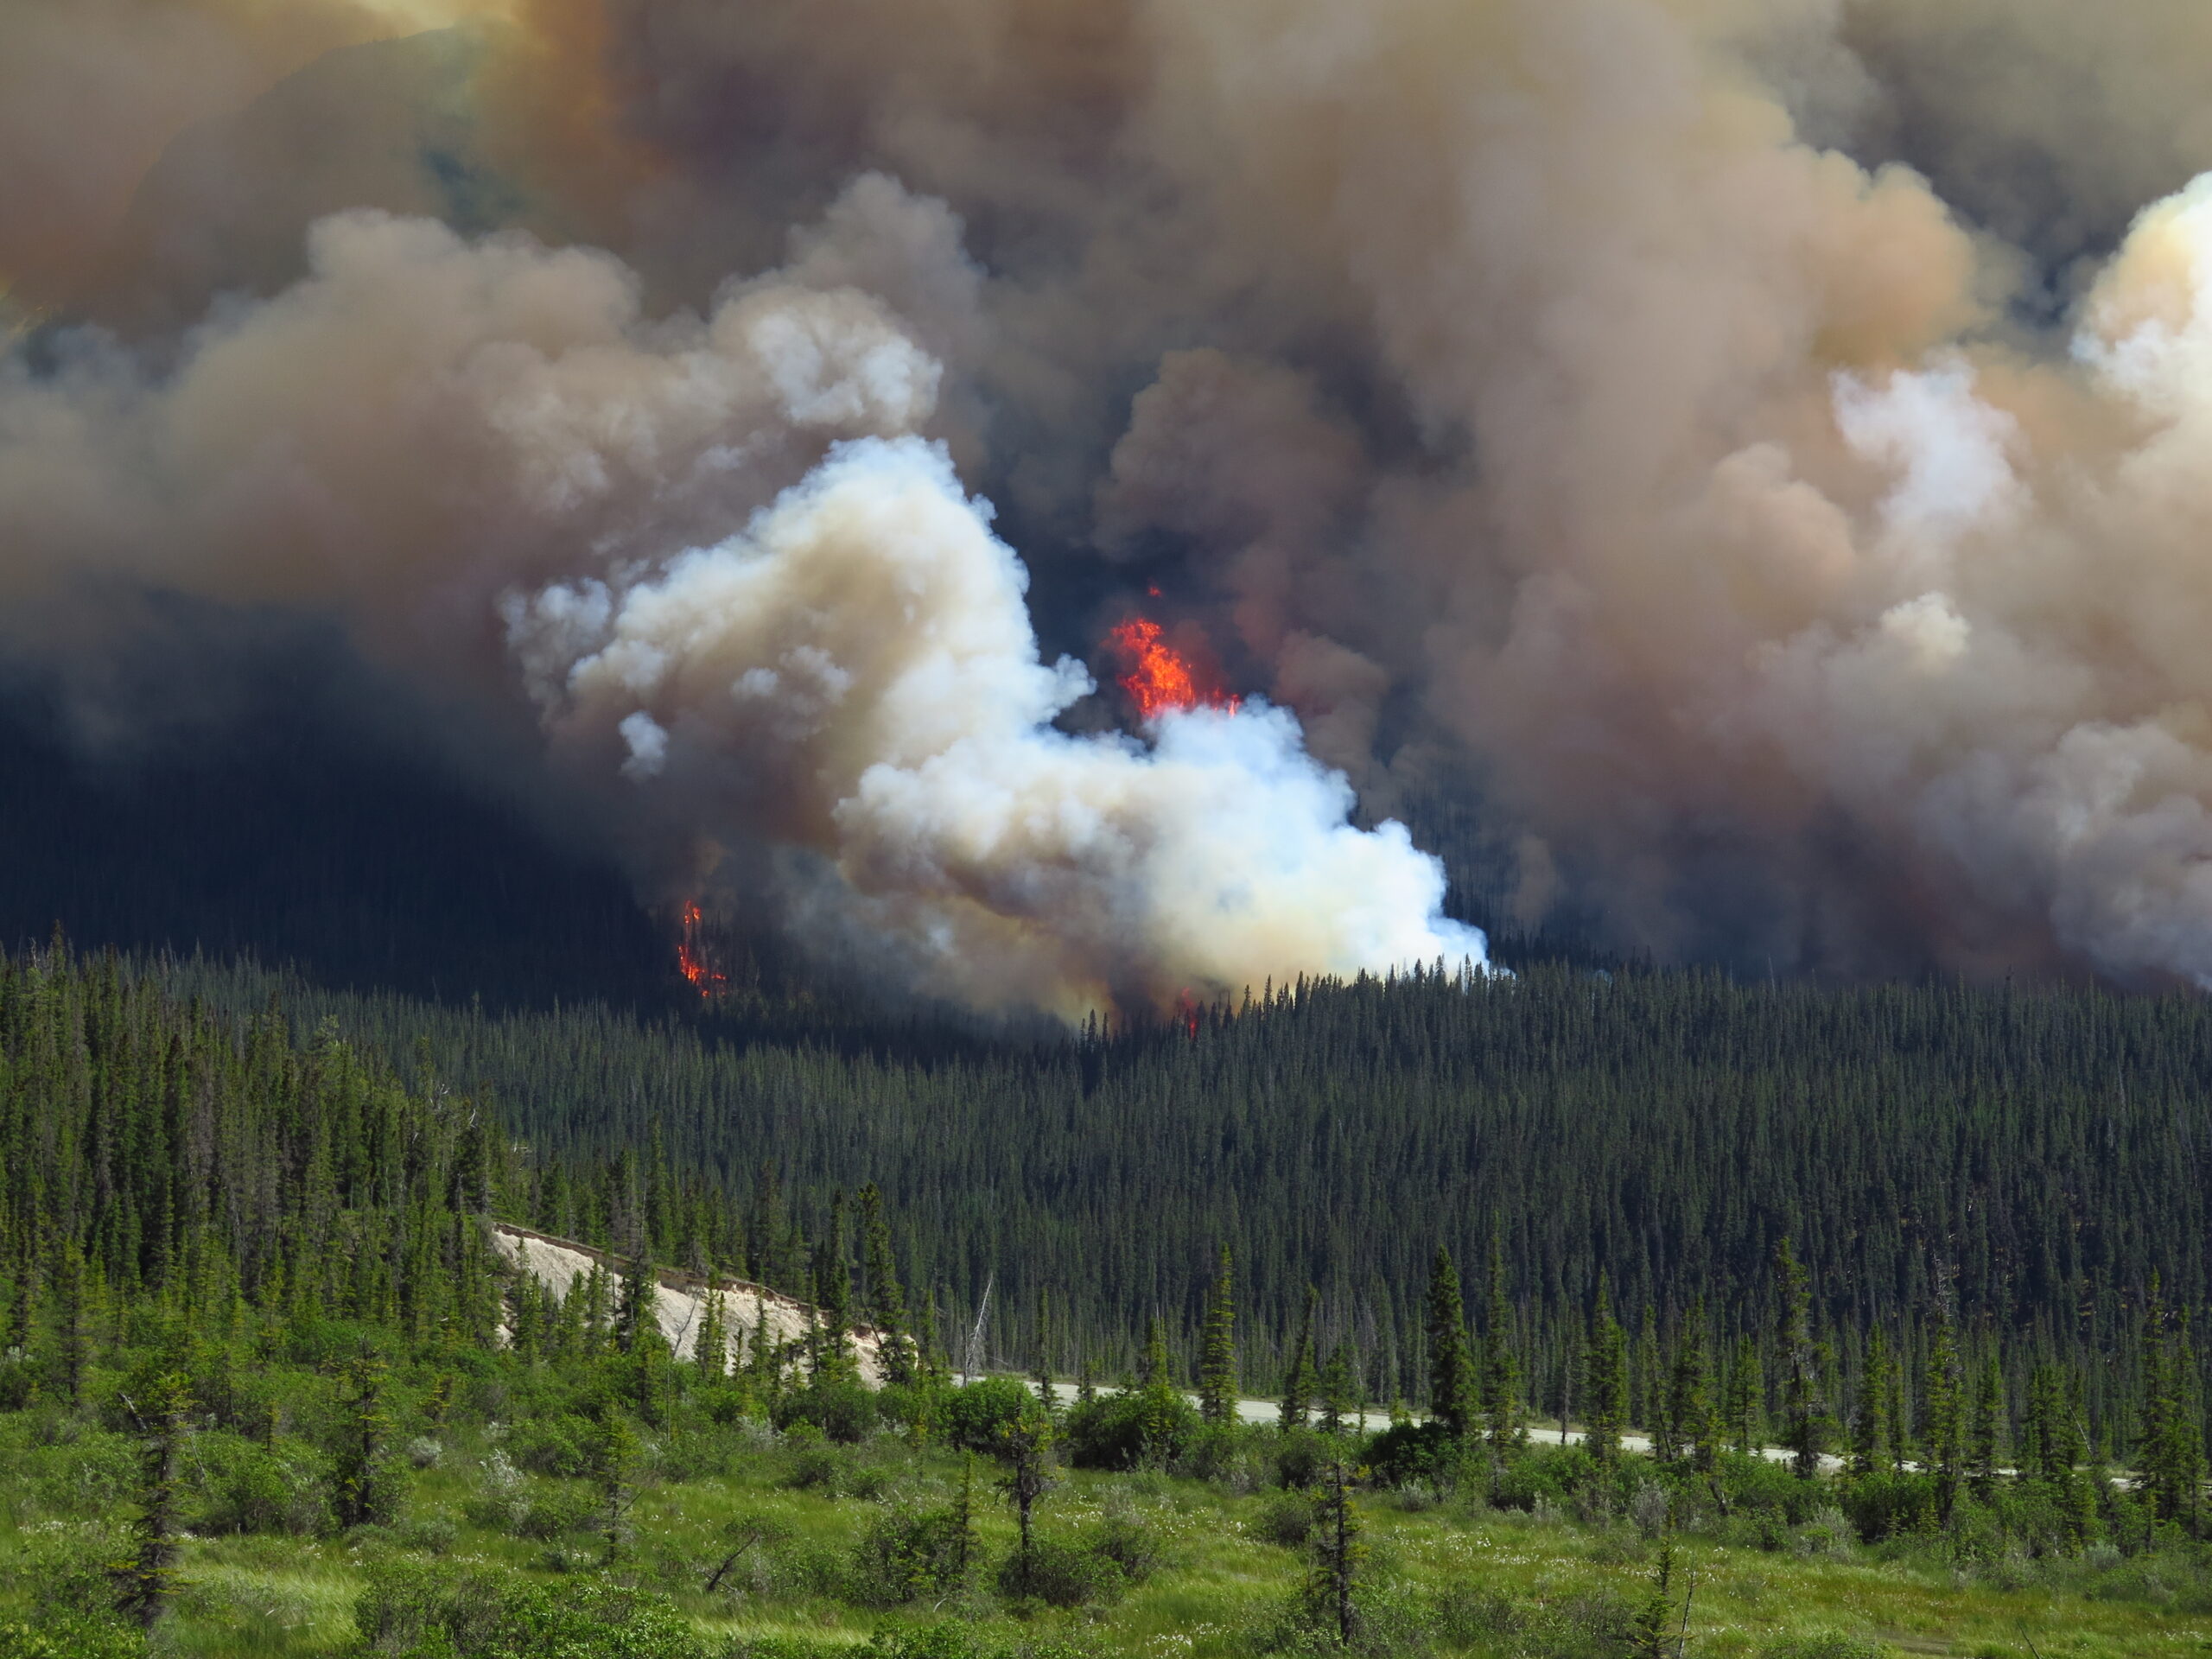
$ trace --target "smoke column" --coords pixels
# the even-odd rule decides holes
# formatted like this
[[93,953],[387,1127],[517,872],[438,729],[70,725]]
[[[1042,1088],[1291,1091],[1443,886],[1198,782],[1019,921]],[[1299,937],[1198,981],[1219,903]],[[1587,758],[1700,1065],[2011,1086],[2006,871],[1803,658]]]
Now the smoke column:
[[[375,659],[487,709],[527,709],[530,740],[600,798],[654,896],[760,877],[791,926],[985,1007],[1152,1005],[1276,976],[1479,955],[1480,940],[1440,920],[1440,873],[1398,830],[1352,828],[1396,810],[1466,826],[1499,911],[1522,926],[1570,914],[1620,945],[1840,971],[2094,969],[2126,983],[2212,982],[2212,132],[2192,82],[2212,22],[2173,0],[1968,0],[1935,9],[1891,0],[1224,0],[1201,7],[1027,0],[554,0],[404,16],[394,8],[60,5],[29,6],[44,62],[95,65],[46,117],[0,125],[19,339],[0,374],[0,533],[22,651],[125,650],[130,593],[164,589],[334,616]],[[989,499],[1041,570],[1124,590],[1129,606],[1051,623],[1100,641],[1160,588],[1158,622],[1205,632],[1246,702],[1109,731],[1084,668],[1048,661]],[[156,102],[135,94],[150,60],[182,66]]]

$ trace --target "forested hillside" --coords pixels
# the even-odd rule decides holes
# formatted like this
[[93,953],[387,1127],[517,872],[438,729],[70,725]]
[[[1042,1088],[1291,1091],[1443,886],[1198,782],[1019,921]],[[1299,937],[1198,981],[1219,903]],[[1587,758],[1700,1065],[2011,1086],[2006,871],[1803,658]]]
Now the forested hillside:
[[548,1230],[604,1241],[639,1212],[667,1260],[709,1251],[766,1281],[795,1286],[834,1189],[877,1182],[892,1205],[908,1281],[935,1294],[947,1328],[967,1328],[988,1285],[988,1351],[1012,1364],[1033,1362],[1040,1292],[1053,1368],[1122,1370],[1155,1312],[1185,1355],[1194,1353],[1211,1261],[1225,1242],[1243,1265],[1251,1380],[1269,1382],[1313,1282],[1326,1342],[1350,1339],[1371,1397],[1415,1396],[1424,1357],[1417,1298],[1435,1243],[1479,1261],[1497,1236],[1539,1408],[1554,1410],[1602,1273],[1630,1330],[1654,1343],[1701,1300],[1720,1342],[1763,1325],[1777,1240],[1789,1234],[1812,1274],[1816,1318],[1847,1377],[1872,1331],[1917,1356],[1944,1300],[1971,1351],[2001,1345],[2020,1389],[2038,1356],[2081,1366],[2099,1423],[2112,1423],[2132,1382],[2132,1337],[2154,1274],[2182,1309],[2206,1303],[2212,1014],[2197,997],[2120,997],[2094,989],[1742,985],[1713,975],[1529,969],[1511,979],[1260,988],[1251,1003],[1153,1031],[1015,1041],[920,1022],[871,1027],[855,1004],[738,998],[694,1020],[648,1022],[601,1007],[498,1019],[392,998],[334,997],[248,973],[170,966],[171,982],[240,1010],[280,1000],[302,1034],[327,1018],[373,1049],[479,1091],[530,1147],[576,1162],[575,1173],[533,1178],[524,1205]]
[[[1160,1030],[1014,1045],[914,1026],[869,1049],[834,1007],[808,1042],[760,1037],[815,1018],[789,1008],[644,1030],[605,1013],[502,1023],[396,1003],[231,1011],[253,978],[54,952],[0,968],[0,1659],[262,1653],[435,1659],[833,1659],[868,1636],[870,1659],[1066,1659],[1164,1652],[1652,1659],[1698,1615],[1715,1655],[1873,1659],[1869,1629],[1964,1637],[2064,1631],[2082,1656],[2180,1652],[2175,1613],[2212,1605],[2203,1533],[2203,1381],[2190,1323],[2193,1229],[2187,1002],[1741,992],[1713,980],[1573,976],[1306,988]],[[612,1243],[607,1260],[553,1288],[493,1248],[499,1217]],[[680,1359],[652,1311],[657,1263],[719,1277]],[[796,1326],[744,1321],[737,1268],[808,1300]],[[1864,1079],[1823,1091],[1806,1056],[1855,1042],[1870,1054]],[[1893,1226],[1847,1227],[1852,1184],[1882,1192]],[[865,1388],[848,1334],[872,1325],[883,1388]],[[2095,1111],[2094,1044],[2131,1086]],[[952,1376],[978,1358],[1062,1386]],[[1372,1433],[1352,1408],[1381,1387],[1391,1426]],[[1256,1425],[1236,1396],[1256,1387],[1281,1397]],[[461,1079],[504,1071],[503,1103]],[[1571,1414],[1573,1445],[1531,1427]]]

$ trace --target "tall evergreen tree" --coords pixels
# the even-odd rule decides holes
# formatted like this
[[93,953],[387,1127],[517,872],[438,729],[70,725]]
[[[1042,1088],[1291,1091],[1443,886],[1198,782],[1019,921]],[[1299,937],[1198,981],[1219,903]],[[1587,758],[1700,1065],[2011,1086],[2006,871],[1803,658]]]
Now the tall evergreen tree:
[[1584,1351],[1581,1395],[1586,1446],[1601,1464],[1611,1464],[1620,1454],[1628,1390],[1628,1344],[1625,1332],[1613,1316],[1606,1278],[1601,1274]]
[[1710,1474],[1716,1465],[1720,1438],[1719,1422],[1713,1406],[1706,1345],[1706,1316],[1702,1301],[1694,1302],[1677,1332],[1669,1382],[1669,1417],[1676,1442],[1677,1452],[1697,1471]]
[[1356,1364],[1349,1335],[1342,1338],[1332,1347],[1327,1361],[1322,1366],[1317,1387],[1320,1407],[1319,1427],[1324,1433],[1335,1436],[1344,1432],[1354,1408]]
[[1217,1268],[1209,1299],[1201,1347],[1198,1383],[1199,1410],[1205,1421],[1225,1425],[1236,1420],[1238,1380],[1233,1266],[1230,1248],[1224,1244],[1220,1249]]
[[1280,1414],[1280,1426],[1286,1429],[1305,1427],[1316,1388],[1316,1374],[1314,1362],[1315,1322],[1319,1301],[1319,1291],[1309,1283],[1303,1302],[1300,1321],[1292,1345],[1291,1362],[1284,1381]]
[[1851,1417],[1848,1471],[1855,1478],[1863,1478],[1887,1470],[1891,1466],[1889,1425],[1890,1400],[1895,1383],[1896,1365],[1885,1332],[1878,1324],[1868,1338]]
[[1455,1440],[1465,1440],[1473,1430],[1477,1382],[1467,1338],[1461,1287],[1449,1250],[1440,1244],[1434,1254],[1426,1301],[1430,1409]]
[[188,1378],[173,1369],[151,1377],[142,1401],[124,1397],[125,1408],[134,1415],[141,1437],[137,1517],[133,1529],[137,1544],[132,1558],[115,1569],[118,1611],[150,1630],[166,1611],[178,1588],[175,1563],[179,1546],[180,1460],[188,1433],[187,1419],[194,1406]]
[[833,1193],[828,1235],[820,1249],[816,1265],[813,1299],[820,1311],[823,1328],[821,1340],[826,1366],[841,1373],[849,1369],[852,1316],[852,1289],[845,1195],[842,1189]]
[[1977,1497],[1986,1500],[1993,1494],[2003,1459],[2009,1421],[2004,1377],[1993,1347],[1987,1351],[1977,1376],[1973,1404],[1971,1436],[1968,1450],[1968,1476]]
[[1936,1481],[1938,1519],[1947,1526],[1952,1515],[1963,1471],[1964,1456],[1961,1388],[1958,1350],[1948,1298],[1939,1298],[1937,1322],[1924,1376],[1920,1418],[1923,1461]]
[[1764,1408],[1763,1368],[1756,1339],[1747,1332],[1738,1336],[1727,1372],[1722,1414],[1731,1444],[1738,1453],[1750,1454],[1759,1448]]
[[1502,1243],[1494,1231],[1487,1264],[1485,1288],[1485,1324],[1478,1395],[1485,1436],[1495,1454],[1524,1443],[1527,1437],[1520,1402],[1520,1368],[1514,1344],[1512,1308],[1507,1295]]
[[896,1265],[881,1191],[876,1183],[869,1182],[859,1191],[862,1219],[869,1321],[879,1332],[882,1369],[886,1381],[896,1384],[912,1383],[918,1374],[913,1340],[908,1332],[907,1306]]
[[1812,1330],[1808,1277],[1785,1236],[1776,1254],[1779,1300],[1777,1351],[1781,1367],[1783,1443],[1792,1453],[1791,1469],[1802,1480],[1817,1476],[1829,1436],[1830,1421],[1822,1396],[1822,1356]]
[[2194,1370],[2183,1321],[2165,1305],[2158,1276],[2153,1276],[2143,1319],[2140,1347],[2141,1401],[2136,1454],[2143,1495],[2158,1519],[2195,1526],[2198,1516],[2204,1458],[2201,1416],[2195,1400]]

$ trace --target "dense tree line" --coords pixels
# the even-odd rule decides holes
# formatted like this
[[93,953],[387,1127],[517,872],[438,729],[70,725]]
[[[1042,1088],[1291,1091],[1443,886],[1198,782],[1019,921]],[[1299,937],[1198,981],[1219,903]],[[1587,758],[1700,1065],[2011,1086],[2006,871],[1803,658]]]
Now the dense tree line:
[[[2131,1197],[2190,1223],[2193,1131],[2182,1103],[2195,1004],[1923,992],[1761,994],[1696,977],[1450,979],[1296,988],[1160,1028],[1013,1046],[948,1036],[937,1053],[742,1040],[715,1027],[632,1031],[613,1056],[664,1052],[724,1084],[772,1062],[793,1122],[852,1139],[825,1194],[801,1160],[724,1161],[715,1126],[663,1096],[632,1143],[457,1087],[462,1035],[528,1028],[392,1004],[335,1012],[229,1009],[230,995],[180,999],[191,971],[76,957],[60,946],[0,966],[0,1409],[43,1402],[131,1433],[141,1448],[131,1554],[110,1563],[111,1605],[149,1625],[171,1598],[181,1516],[231,1505],[255,1526],[347,1530],[397,1514],[402,1432],[443,1423],[468,1378],[520,1421],[554,1414],[559,1465],[591,1485],[606,1565],[626,1550],[640,1424],[759,1422],[856,1442],[880,1421],[994,1456],[1020,1526],[1002,1588],[1028,1597],[1058,1569],[1029,1525],[1054,1459],[1248,1482],[1256,1459],[1338,1505],[1337,1548],[1350,1551],[1348,1480],[1478,1488],[1492,1503],[1663,1504],[1718,1526],[1760,1506],[1793,1523],[1836,1501],[1864,1538],[1936,1534],[2066,1554],[2098,1541],[2152,1550],[2204,1529],[2205,1389],[2190,1244],[2125,1215]],[[1024,1157],[1062,1158],[1066,1208],[1124,1241],[1139,1232],[1076,1144],[1130,1181],[1120,1201],[1174,1219],[1193,1175],[1223,1189],[1188,1298],[1121,1298],[1068,1225],[994,1236],[1007,1255],[973,1257],[963,1217],[917,1185],[920,1142],[959,1127],[1013,1142],[1012,1163],[966,1154],[1010,1187]],[[649,1311],[655,1262],[766,1278],[812,1300],[804,1338],[673,1355]],[[500,1217],[587,1236],[617,1253],[558,1298],[499,1261],[488,1224]],[[1910,1138],[1872,1104],[1914,1080],[1934,1115],[1940,1055],[1976,1062],[1936,1179],[1910,1179]],[[1634,1202],[1656,1218],[1752,1217],[1749,1232],[1653,1230],[1641,1255],[1607,1241],[1606,1135],[1647,1168]],[[2164,1118],[2142,1119],[2115,1096],[2084,1130],[2064,1117],[2098,1073],[2066,1058],[2091,1041]],[[1673,1110],[1730,1150],[1758,1194],[1702,1197]],[[1881,1088],[1812,1098],[1814,1042],[1861,1045]],[[1861,1137],[1858,1174],[1900,1206],[1894,1236],[1813,1171]],[[1004,1361],[1022,1346],[1040,1382],[1078,1379],[1071,1406],[1007,1378],[952,1388],[953,1357]],[[962,1116],[957,1090],[1045,1079],[1019,1121]],[[1363,1242],[1318,1225],[1337,1192],[1402,1211]],[[1374,1290],[1348,1319],[1336,1278],[1287,1276],[1358,1247]],[[846,1333],[862,1319],[886,1333],[886,1389],[864,1389]],[[1865,1292],[1868,1241],[1923,1258],[1887,1295]],[[1548,1261],[1547,1206],[1573,1205],[1592,1246]],[[1308,1599],[1348,1618],[1352,1579],[1322,1551]],[[1238,1391],[1281,1384],[1279,1421],[1263,1433],[1239,1422]],[[186,1492],[181,1446],[192,1435],[194,1467],[235,1465],[236,1491]],[[1013,1310],[979,1357],[963,1294]],[[1508,1203],[1484,1138],[1503,1134],[1523,1191]],[[2032,1248],[2059,1252],[2049,1286],[2006,1267]],[[1573,1124],[1537,1084],[1579,1075]],[[1550,1414],[1573,1446],[1535,1445],[1531,1420]],[[1948,1170],[1949,1233],[1923,1230]],[[1361,1408],[1380,1395],[1393,1426],[1370,1437]],[[1381,1160],[1378,1122],[1414,1142]],[[2039,1224],[2020,1194],[2067,1198]],[[1239,1200],[1284,1211],[1237,1224]],[[709,1332],[734,1310],[710,1295]]]
[[281,1001],[302,1038],[327,1020],[420,1077],[464,1080],[525,1146],[515,1202],[546,1230],[611,1243],[638,1229],[663,1261],[717,1262],[804,1294],[834,1192],[877,1184],[893,1214],[900,1271],[948,1331],[968,1332],[986,1294],[985,1348],[1003,1363],[1117,1373],[1136,1364],[1138,1332],[1160,1316],[1179,1367],[1194,1374],[1217,1252],[1234,1252],[1247,1331],[1243,1386],[1272,1391],[1285,1375],[1312,1285],[1314,1365],[1338,1357],[1369,1399],[1420,1398],[1428,1357],[1420,1291],[1438,1241],[1470,1262],[1497,1255],[1535,1409],[1570,1407],[1576,1354],[1601,1292],[1620,1326],[1637,1422],[1657,1348],[1696,1311],[1717,1353],[1770,1333],[1780,1239],[1793,1240],[1825,1389],[1846,1390],[1877,1335],[1899,1363],[1921,1365],[1942,1325],[1970,1365],[1999,1351],[2016,1400],[2039,1364],[2075,1365],[2097,1433],[2120,1433],[2154,1282],[2178,1319],[2207,1305],[2212,1007],[2196,995],[2120,996],[2092,987],[1745,985],[1713,974],[1527,969],[1510,980],[1435,976],[1267,988],[1185,1023],[1071,1035],[988,1033],[912,1015],[872,1020],[856,997],[749,989],[684,1019],[646,1019],[597,1006],[500,1018],[394,997],[336,996],[244,971],[169,963],[164,982],[240,1011]]

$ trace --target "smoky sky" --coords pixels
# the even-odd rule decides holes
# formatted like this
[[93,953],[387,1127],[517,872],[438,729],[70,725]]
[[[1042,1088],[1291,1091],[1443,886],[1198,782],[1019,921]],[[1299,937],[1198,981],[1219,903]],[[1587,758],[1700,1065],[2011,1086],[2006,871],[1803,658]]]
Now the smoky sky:
[[[23,49],[0,73],[0,253],[16,340],[0,378],[0,507],[11,648],[86,686],[114,683],[147,593],[315,616],[427,705],[465,709],[489,772],[538,776],[630,869],[641,899],[752,895],[791,933],[980,1006],[1081,1011],[1233,990],[1243,979],[1473,956],[1404,819],[1499,925],[1576,927],[1620,950],[1835,973],[2094,971],[2126,983],[2212,976],[2212,722],[2202,660],[2212,289],[2212,130],[2192,79],[2212,22],[2181,3],[1732,0],[1220,4],[522,0],[505,7],[103,3],[18,4]],[[1249,714],[1147,733],[1116,697],[1098,640],[1141,611],[1224,666]]]

